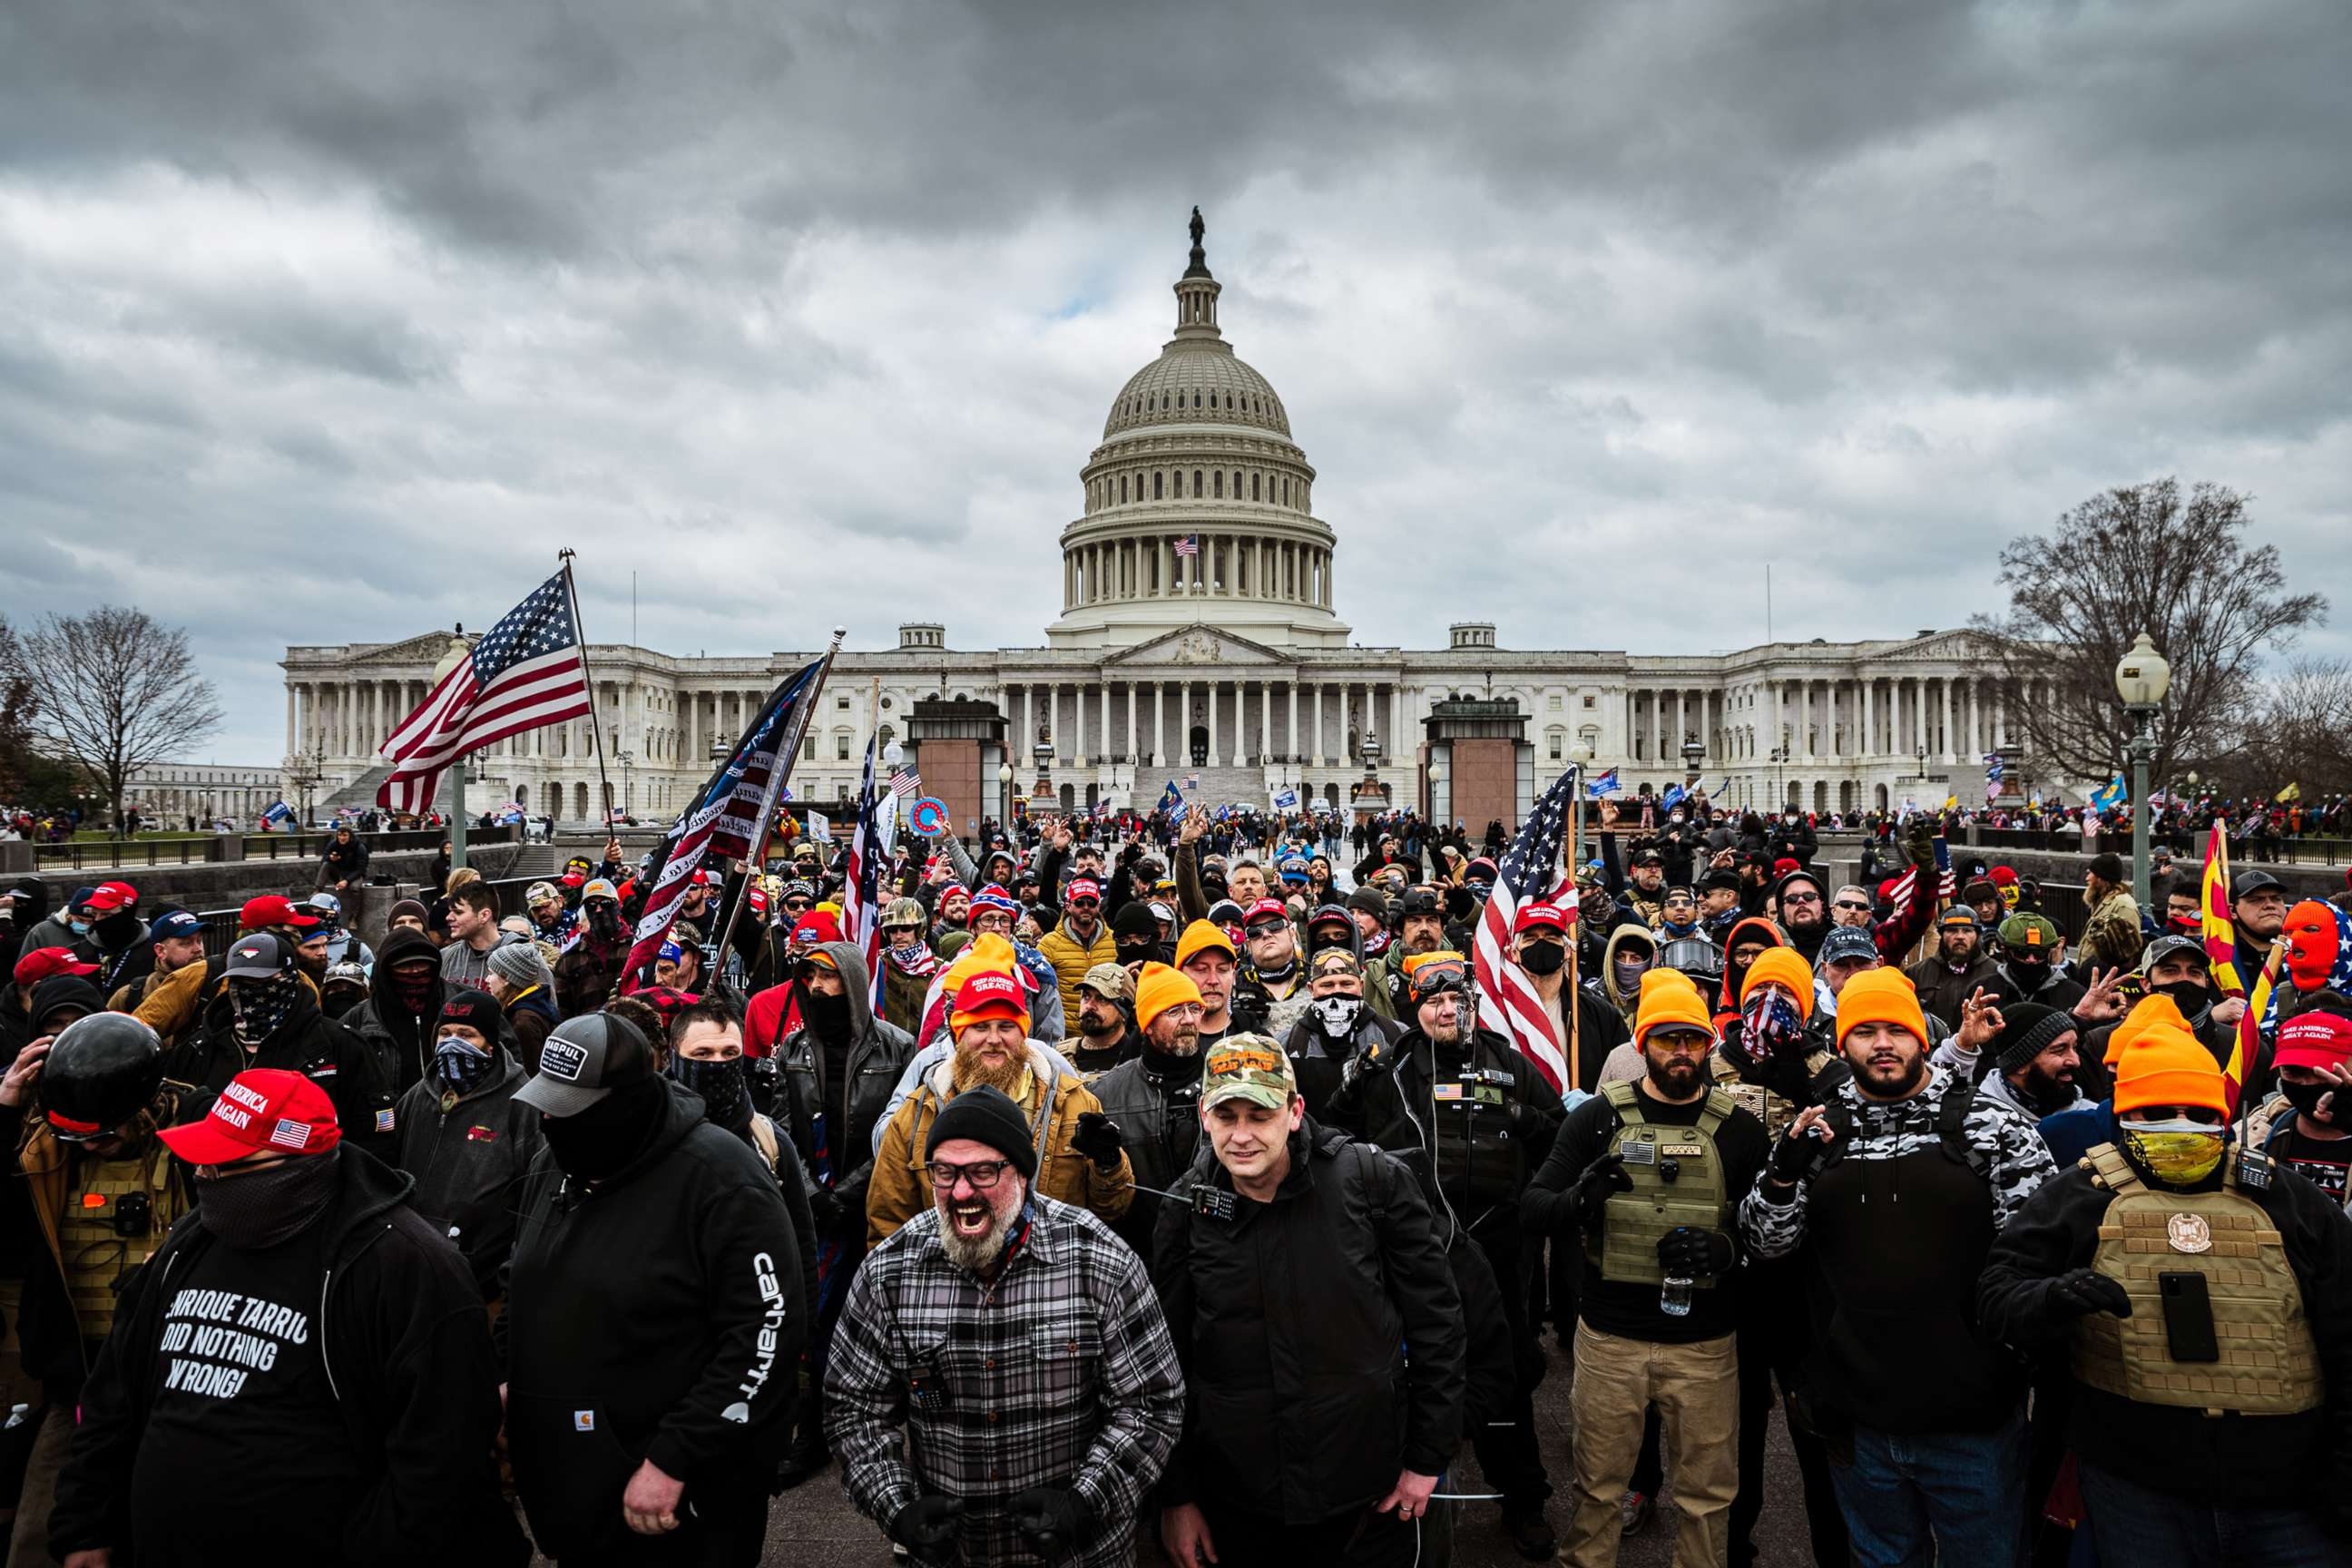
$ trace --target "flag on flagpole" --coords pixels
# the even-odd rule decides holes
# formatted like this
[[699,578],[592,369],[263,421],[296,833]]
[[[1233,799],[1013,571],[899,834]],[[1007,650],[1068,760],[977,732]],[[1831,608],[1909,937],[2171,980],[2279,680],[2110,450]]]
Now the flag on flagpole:
[[1686,798],[1686,792],[1684,786],[1678,784],[1674,784],[1669,785],[1662,799],[1662,805],[1669,811]]
[[675,917],[677,901],[704,858],[748,858],[766,835],[765,812],[772,775],[791,766],[801,721],[827,661],[819,658],[779,685],[729,754],[668,829],[656,859],[658,869],[637,924],[627,967],[633,971],[653,962]]
[[1586,793],[1590,799],[1598,800],[1621,790],[1618,768],[1612,767],[1593,780],[1587,789]]
[[896,803],[887,794],[877,797],[876,773],[877,737],[870,740],[865,761],[839,914],[843,940],[856,947],[866,961],[869,990],[868,1005],[875,1016],[881,1016],[884,977],[880,958],[880,879],[887,852],[884,837],[883,807]]
[[2299,781],[2291,781],[2273,796],[2274,803],[2285,804],[2298,802],[2300,798]]
[[[1518,965],[1507,957],[1516,912],[1529,902],[1553,902],[1569,884],[1569,875],[1558,866],[1561,846],[1579,802],[1579,769],[1572,765],[1538,799],[1506,855],[1475,934],[1473,960],[1484,1013],[1501,1020],[1516,1047],[1559,1092],[1579,1087],[1570,1082],[1563,1024],[1555,1022]],[[1574,994],[1561,997],[1566,1009],[1577,1005]]]
[[2123,774],[2118,772],[2110,784],[2091,793],[2088,803],[2094,810],[2105,811],[2123,804],[2127,793]]
[[394,728],[378,753],[393,769],[375,796],[379,806],[419,815],[431,808],[443,771],[474,751],[516,734],[591,714],[592,704],[565,574],[558,572],[508,614],[433,687],[423,703]]
[[290,826],[295,823],[297,814],[281,799],[272,803],[261,816],[265,824],[283,823]]
[[2230,897],[2230,872],[2226,845],[2225,819],[2217,818],[2210,827],[2200,886],[2200,937],[2207,951],[2211,978],[2225,995],[2243,995],[2244,984],[2235,967],[2236,937]]
[[896,772],[891,775],[888,788],[893,795],[903,799],[919,795],[920,792],[921,782],[919,773],[903,769]]
[[1199,544],[1197,533],[1177,537],[1174,542],[1173,551],[1174,555],[1180,558],[1195,557],[1199,552]]

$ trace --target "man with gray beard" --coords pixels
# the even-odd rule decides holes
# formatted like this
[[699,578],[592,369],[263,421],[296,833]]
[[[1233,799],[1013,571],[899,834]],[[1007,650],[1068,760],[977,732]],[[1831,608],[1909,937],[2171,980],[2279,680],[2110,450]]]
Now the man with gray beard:
[[1140,1255],[1149,1254],[1162,1198],[1148,1189],[1168,1190],[1193,1163],[1199,1142],[1202,994],[1186,973],[1155,962],[1142,964],[1136,984],[1136,1016],[1144,1038],[1141,1054],[1097,1079],[1089,1086],[1122,1140],[1137,1186],[1136,1201],[1114,1223],[1118,1233]]
[[1183,1384],[1173,1345],[1140,1260],[1092,1213],[1034,1192],[1037,1153],[1024,1109],[994,1087],[978,1083],[955,1094],[930,1121],[923,1152],[933,1202],[870,1252],[854,1281],[833,1342],[825,1376],[826,1431],[852,1500],[920,1563],[1041,1561],[1099,1568],[1132,1563],[1138,1507],[1164,1468],[1183,1426]]

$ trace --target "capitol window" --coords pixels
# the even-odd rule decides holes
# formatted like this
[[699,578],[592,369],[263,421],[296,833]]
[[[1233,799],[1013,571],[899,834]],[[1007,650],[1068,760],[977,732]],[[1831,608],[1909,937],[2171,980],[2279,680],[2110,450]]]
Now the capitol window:
[[1224,494],[1224,483],[1223,471],[1219,471],[1215,476],[1214,491],[1216,499],[1223,499]]
[[1259,490],[1260,487],[1259,475],[1253,473],[1251,477],[1250,492],[1250,498],[1254,502],[1260,499]]
[[1164,498],[1163,473],[1155,470],[1153,478],[1153,499],[1158,500]]

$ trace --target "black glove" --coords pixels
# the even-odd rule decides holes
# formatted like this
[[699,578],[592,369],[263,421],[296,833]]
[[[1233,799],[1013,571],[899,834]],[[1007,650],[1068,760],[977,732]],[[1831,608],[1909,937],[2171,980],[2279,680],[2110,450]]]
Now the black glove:
[[2134,1312],[2128,1295],[2121,1284],[2088,1267],[2075,1268],[2053,1279],[2046,1300],[2046,1307],[2052,1313],[2078,1318],[2103,1311],[2127,1318]]
[[1341,1089],[1349,1090],[1365,1079],[1390,1070],[1393,1064],[1394,1052],[1384,1039],[1377,1039],[1365,1046],[1352,1056],[1342,1069]]
[[1670,1276],[1686,1279],[1713,1278],[1729,1270],[1735,1259],[1735,1247],[1731,1237],[1722,1231],[1685,1226],[1674,1228],[1660,1238],[1655,1248],[1663,1269]]
[[1118,1124],[1101,1111],[1084,1111],[1078,1117],[1070,1141],[1072,1149],[1085,1155],[1099,1168],[1106,1170],[1116,1169],[1123,1154],[1123,1144]]
[[1828,1140],[1811,1131],[1800,1132],[1792,1125],[1791,1130],[1774,1143],[1766,1169],[1768,1179],[1777,1184],[1792,1186],[1818,1173],[1826,1159],[1831,1145]]
[[839,1227],[846,1212],[843,1202],[835,1191],[828,1187],[819,1186],[810,1192],[808,1198],[813,1224],[819,1232],[830,1232]]
[[1008,1502],[1008,1512],[1016,1530],[1039,1553],[1049,1558],[1091,1533],[1094,1523],[1092,1510],[1075,1491],[1057,1488],[1033,1488],[1015,1494]]
[[912,1552],[926,1550],[946,1544],[954,1539],[963,1505],[962,1500],[935,1495],[923,1495],[896,1510],[886,1527],[890,1539]]
[[1607,1201],[1614,1194],[1632,1190],[1633,1183],[1624,1170],[1622,1156],[1612,1153],[1601,1156],[1586,1168],[1565,1195],[1579,1225],[1585,1229],[1598,1229],[1602,1223]]

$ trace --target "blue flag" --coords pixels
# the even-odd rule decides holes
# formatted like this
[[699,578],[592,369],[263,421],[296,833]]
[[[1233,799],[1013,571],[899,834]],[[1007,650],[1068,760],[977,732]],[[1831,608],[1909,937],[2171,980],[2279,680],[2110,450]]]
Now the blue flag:
[[1687,794],[1683,785],[1677,784],[1669,785],[1662,798],[1662,805],[1664,809],[1670,810],[1684,801]]
[[1589,799],[1599,800],[1620,790],[1619,770],[1613,767],[1591,781],[1587,789]]
[[2093,808],[2101,811],[2111,809],[2124,803],[2127,791],[2122,773],[2117,773],[2108,786],[2091,792],[2089,802]]
[[1183,799],[1173,780],[1167,781],[1157,809],[1171,816],[1181,814],[1183,807]]
[[263,814],[264,823],[278,823],[293,824],[297,816],[287,804],[279,800],[271,804]]

